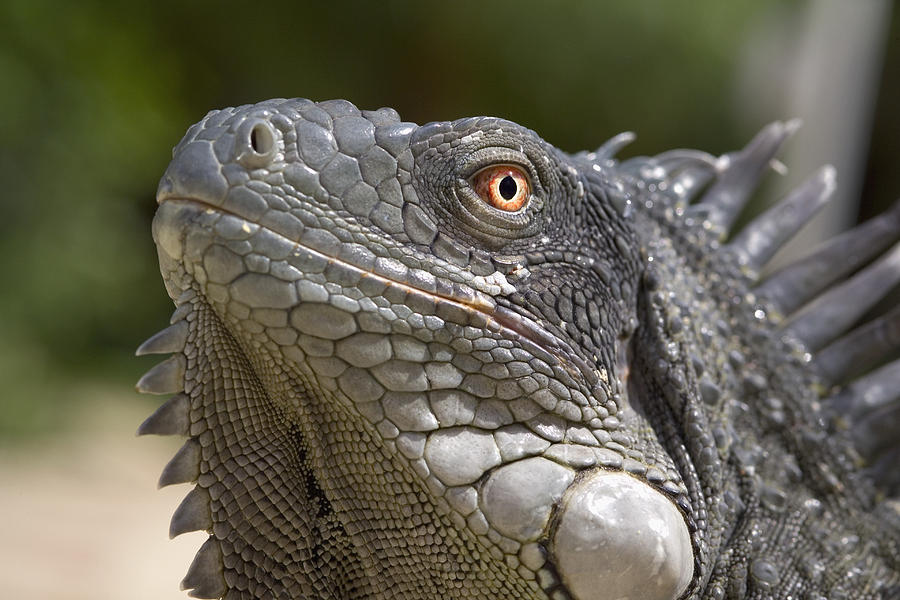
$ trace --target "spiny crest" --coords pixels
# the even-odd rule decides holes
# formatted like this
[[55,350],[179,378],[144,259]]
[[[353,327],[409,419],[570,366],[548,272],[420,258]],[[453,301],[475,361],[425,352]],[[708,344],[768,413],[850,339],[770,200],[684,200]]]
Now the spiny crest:
[[[185,320],[192,292],[186,292],[176,303],[179,307],[173,315],[169,327],[152,336],[138,348],[136,355],[161,354],[173,355],[154,367],[140,379],[136,386],[139,392],[151,394],[175,394],[141,424],[137,431],[138,435],[190,435],[190,399],[184,392],[184,381],[186,358],[183,353],[187,339],[188,326]],[[196,598],[220,598],[226,592],[221,549],[217,540],[211,535],[200,549],[182,582],[182,589],[189,590],[189,595]],[[169,532],[170,537],[193,531],[212,531],[212,520],[209,491],[199,486],[194,486],[173,514]],[[199,441],[190,436],[163,470],[159,480],[160,487],[181,483],[195,483],[200,475],[201,449]]]
[[[801,343],[812,369],[824,384],[823,407],[839,426],[849,428],[857,450],[866,461],[876,482],[891,496],[900,495],[900,472],[895,468],[900,455],[900,358],[900,309],[896,308],[867,321],[861,321],[900,281],[900,200],[884,213],[825,242],[804,256],[770,274],[765,271],[771,259],[829,200],[836,186],[836,171],[831,165],[823,166],[742,229],[731,229],[769,168],[783,170],[775,156],[781,146],[801,126],[798,120],[768,124],[743,150],[719,157],[691,150],[674,150],[652,157],[638,157],[623,161],[618,168],[667,192],[681,218],[679,227],[697,230],[705,251],[714,250],[748,278],[752,293],[770,308],[766,312],[784,338]],[[594,154],[613,163],[613,156],[635,137],[627,132],[611,139]]]

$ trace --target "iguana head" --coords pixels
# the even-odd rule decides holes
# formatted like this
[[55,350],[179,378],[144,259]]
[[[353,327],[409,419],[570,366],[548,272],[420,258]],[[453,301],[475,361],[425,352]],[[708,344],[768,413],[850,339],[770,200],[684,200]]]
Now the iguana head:
[[[689,300],[678,296],[705,282],[655,267],[654,258],[678,262],[677,244],[646,239],[650,213],[678,210],[686,187],[719,169],[707,156],[675,155],[680,179],[666,160],[621,164],[610,158],[622,138],[592,154],[566,155],[518,124],[490,117],[415,126],[388,109],[361,111],[346,101],[277,100],[210,113],[186,134],[160,184],[154,233],[166,287],[178,306],[172,329],[147,347],[178,352],[148,391],[182,391],[155,420],[191,437],[167,469],[163,482],[197,481],[173,520],[173,533],[201,528],[212,534],[184,582],[198,597],[255,598],[473,598],[672,599],[699,593],[713,575],[714,561],[743,510],[741,466],[728,458],[732,449],[719,379],[727,378],[717,356],[743,346],[729,346],[728,309],[710,301],[711,323],[686,327]],[[722,341],[700,341],[719,319]],[[769,563],[759,561],[754,578],[765,583]],[[702,376],[705,363],[719,374]]]
[[[645,598],[676,598],[689,585],[695,564],[687,522],[676,502],[685,492],[681,474],[641,417],[629,407],[624,385],[628,370],[627,343],[635,327],[635,301],[642,261],[632,229],[626,192],[612,180],[602,159],[565,155],[515,123],[489,117],[417,126],[402,122],[392,110],[361,112],[347,102],[277,101],[212,113],[188,132],[160,184],[154,232],[171,297],[191,292],[191,303],[208,311],[216,333],[196,328],[197,345],[212,335],[230,337],[265,399],[265,409],[298,431],[290,441],[303,456],[306,495],[312,487],[346,531],[347,543],[372,563],[366,577],[374,586],[390,568],[397,546],[378,543],[384,534],[408,537],[402,579],[415,590],[471,578],[468,598],[486,577],[505,582],[496,597],[540,597],[564,590],[581,600],[634,592]],[[227,424],[217,416],[213,437],[253,423]],[[213,359],[198,377],[224,378]],[[246,441],[237,438],[228,452],[247,457]],[[446,562],[436,562],[454,541],[461,546]],[[217,404],[198,397],[191,405]]]

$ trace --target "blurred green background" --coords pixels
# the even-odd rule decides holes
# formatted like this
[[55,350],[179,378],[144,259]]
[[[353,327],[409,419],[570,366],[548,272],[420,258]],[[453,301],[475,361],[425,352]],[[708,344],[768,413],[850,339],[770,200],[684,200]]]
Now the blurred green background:
[[[48,447],[60,453],[59,438],[83,440],[86,448],[109,442],[93,424],[98,413],[125,415],[102,426],[128,434],[156,402],[134,395],[131,385],[154,360],[132,358],[133,348],[166,323],[171,306],[160,281],[150,231],[157,182],[183,132],[210,109],[276,97],[347,98],[362,108],[395,107],[405,119],[421,123],[480,114],[503,116],[528,126],[569,152],[594,147],[620,130],[634,130],[639,138],[623,155],[655,153],[674,147],[694,147],[718,154],[738,147],[770,120],[800,116],[807,122],[796,141],[794,183],[821,161],[836,161],[841,174],[841,206],[823,234],[878,211],[900,192],[897,164],[900,135],[900,26],[888,0],[778,2],[771,0],[620,1],[382,2],[194,2],[163,0],[152,2],[5,0],[0,6],[0,171],[3,217],[0,221],[0,448],[9,468],[21,467],[29,449]],[[176,574],[165,573],[166,589],[175,589]]]
[[[160,1],[134,4],[94,0],[72,3],[37,0],[6,0],[0,9],[3,34],[0,43],[0,139],[3,218],[0,222],[0,371],[5,386],[0,409],[0,440],[34,435],[62,424],[78,406],[68,398],[70,387],[87,378],[130,382],[147,363],[130,359],[133,347],[164,322],[169,305],[157,274],[150,229],[156,183],[183,131],[209,109],[275,97],[348,98],[364,109],[393,105],[405,119],[421,123],[478,114],[500,115],[525,124],[559,147],[572,151],[592,147],[622,129],[636,130],[639,139],[626,153],[655,153],[671,147],[697,147],[717,154],[736,147],[768,120],[795,116],[788,102],[790,77],[777,62],[791,62],[790,44],[801,38],[813,5],[753,0],[670,2],[500,2],[252,3]],[[875,127],[892,145],[897,142],[897,104],[896,55],[882,70],[880,118],[894,128]],[[772,53],[779,43],[789,47],[767,66],[761,85],[744,85],[750,52]],[[896,182],[867,190],[870,206],[900,191]],[[787,45],[770,31],[787,30]],[[846,54],[839,37],[830,44]]]

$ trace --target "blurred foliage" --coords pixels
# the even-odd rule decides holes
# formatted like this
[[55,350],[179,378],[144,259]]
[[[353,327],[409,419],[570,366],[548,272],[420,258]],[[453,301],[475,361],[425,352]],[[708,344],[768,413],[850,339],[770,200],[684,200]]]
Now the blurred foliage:
[[111,377],[128,385],[148,363],[128,358],[136,344],[164,324],[171,305],[160,282],[150,231],[156,183],[183,131],[209,109],[275,97],[348,98],[364,109],[393,105],[405,119],[418,122],[479,114],[502,115],[532,128],[565,150],[591,148],[624,128],[640,133],[634,152],[649,153],[680,145],[722,153],[748,137],[733,114],[732,77],[741,44],[775,0],[704,0],[691,3],[587,1],[416,2],[412,1],[302,3],[282,0],[261,3],[166,0],[143,3],[100,1],[5,0],[0,7],[0,140],[3,218],[0,222],[0,373],[4,388],[0,403],[0,439],[30,434],[66,420],[66,387],[85,377]]
[[[859,222],[873,217],[900,197],[900,170],[898,163],[900,156],[900,76],[900,5],[896,5],[894,10],[888,32],[888,46],[884,61],[877,100],[872,118],[874,125],[868,153],[861,197],[866,201],[860,205]],[[894,300],[900,300],[900,296],[893,294]]]

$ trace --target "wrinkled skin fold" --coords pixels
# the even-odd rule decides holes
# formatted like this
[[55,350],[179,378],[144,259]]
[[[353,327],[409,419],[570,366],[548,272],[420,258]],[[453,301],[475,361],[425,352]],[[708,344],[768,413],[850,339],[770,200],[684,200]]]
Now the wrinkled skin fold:
[[900,520],[896,506],[900,373],[897,310],[860,325],[866,307],[900,279],[900,209],[896,208],[763,281],[757,276],[776,250],[826,201],[836,183],[833,169],[825,166],[743,230],[728,231],[780,145],[797,128],[793,122],[771,124],[739,152],[717,158],[690,150],[619,161],[613,156],[631,138],[619,135],[593,153],[566,154],[514,122],[484,117],[416,126],[389,109],[361,111],[347,101],[274,100],[211,112],[185,134],[160,182],[153,234],[167,291],[177,306],[170,325],[137,351],[172,355],[140,379],[139,391],[173,395],[138,432],[183,435],[188,440],[164,470],[159,484],[194,484],[173,517],[170,535],[202,529],[210,534],[181,585],[197,598],[465,599],[893,598],[900,594]]

